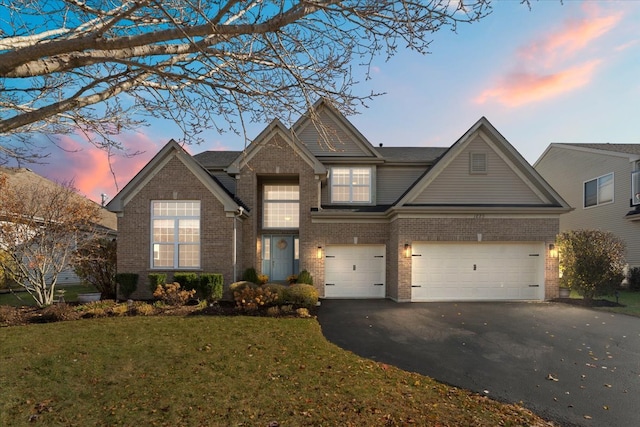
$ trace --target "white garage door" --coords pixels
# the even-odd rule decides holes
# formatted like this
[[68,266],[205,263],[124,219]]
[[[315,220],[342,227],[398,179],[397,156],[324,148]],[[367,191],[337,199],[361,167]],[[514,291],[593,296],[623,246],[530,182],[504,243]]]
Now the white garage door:
[[448,300],[452,301],[477,300],[544,300],[544,267],[545,259],[544,244],[539,242],[527,243],[481,243],[413,243],[412,248],[412,301],[429,301]]
[[330,245],[325,247],[325,297],[332,298],[385,298],[385,245]]

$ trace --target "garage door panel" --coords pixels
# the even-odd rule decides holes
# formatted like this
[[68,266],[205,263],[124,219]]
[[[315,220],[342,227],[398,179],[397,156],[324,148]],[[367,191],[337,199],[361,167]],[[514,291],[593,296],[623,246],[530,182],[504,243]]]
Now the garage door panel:
[[544,244],[540,242],[520,243],[493,242],[481,243],[423,243],[417,242],[413,244],[412,273],[412,300],[417,301],[444,300],[540,300],[544,298]]
[[385,283],[386,268],[385,261],[385,245],[328,245],[325,249],[326,253],[325,264],[325,297],[330,298],[385,298]]

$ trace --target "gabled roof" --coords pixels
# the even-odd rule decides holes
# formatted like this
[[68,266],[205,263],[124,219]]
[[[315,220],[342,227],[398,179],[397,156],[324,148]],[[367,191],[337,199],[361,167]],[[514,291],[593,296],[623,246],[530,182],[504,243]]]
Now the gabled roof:
[[[0,167],[0,175],[7,175],[8,185],[23,187],[23,188],[36,187],[52,188],[61,185],[38,174],[27,168]],[[98,225],[112,231],[117,230],[117,216],[100,206]],[[98,205],[97,203],[77,193],[77,198],[84,200],[87,204]]]
[[227,172],[233,175],[239,173],[241,168],[249,162],[265,145],[273,136],[278,135],[312,168],[316,174],[322,175],[326,174],[326,167],[302,144],[301,144],[292,137],[291,133],[279,120],[275,119],[258,135],[246,149],[238,155],[228,167]]
[[559,148],[606,155],[617,157],[627,158],[631,161],[640,160],[640,144],[634,143],[559,143],[551,143],[534,164],[534,168],[553,148]]
[[446,147],[380,147],[376,149],[384,159],[386,163],[434,163],[450,148]]
[[232,163],[242,152],[240,151],[207,151],[200,153],[193,156],[198,162],[208,170],[220,169],[224,169]]
[[433,207],[468,206],[479,206],[487,208],[503,208],[507,206],[518,208],[530,208],[549,207],[560,208],[563,212],[571,209],[567,203],[533,168],[518,152],[497,130],[486,118],[482,117],[460,138],[447,150],[432,168],[428,169],[396,203],[396,207],[418,206],[415,201],[449,166],[453,161],[457,159],[472,141],[478,136],[492,148],[499,157],[511,170],[516,177],[534,194],[539,198],[540,202],[530,206],[514,204],[491,204],[483,205],[476,203],[466,203],[462,201],[458,203],[434,204]]
[[[318,141],[319,145],[311,147],[311,141],[304,141],[316,157],[335,157],[345,156],[345,151],[349,151],[347,156],[380,158],[382,157],[362,133],[340,112],[322,97],[303,115],[297,120],[291,128],[292,133],[298,138],[304,139],[305,130],[309,130],[325,141]],[[343,150],[347,146],[350,150]]]
[[113,212],[122,212],[127,203],[173,158],[179,159],[187,168],[223,205],[226,212],[235,212],[242,206],[246,211],[246,207],[242,205],[240,201],[235,199],[216,178],[211,175],[188,153],[176,142],[173,139],[168,142],[122,190],[108,203],[107,208]]

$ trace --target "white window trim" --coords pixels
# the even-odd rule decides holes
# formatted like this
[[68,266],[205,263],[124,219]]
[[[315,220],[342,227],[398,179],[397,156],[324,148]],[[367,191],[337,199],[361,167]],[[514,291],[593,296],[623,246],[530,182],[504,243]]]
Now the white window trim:
[[[597,177],[583,181],[582,187],[583,193],[582,202],[583,200],[583,209],[589,209],[607,205],[615,203],[615,176],[614,172],[609,172],[611,173],[606,173]],[[611,175],[612,189],[612,197],[611,201],[609,201],[602,203],[598,203],[600,188],[598,184],[598,179]],[[597,189],[596,198],[596,204],[589,206],[585,206],[586,202],[586,196],[585,187],[587,183],[592,181],[596,181],[596,191]]]
[[[376,171],[375,167],[363,165],[353,165],[347,166],[338,165],[330,167],[330,174],[329,195],[331,204],[340,205],[375,205],[374,191],[374,187],[376,180]],[[334,186],[333,179],[334,176],[333,169],[349,169],[351,177],[353,169],[369,169],[369,201],[353,201],[353,184],[349,185],[350,201],[335,201],[333,193]],[[346,187],[346,185],[340,185],[340,187]],[[365,187],[363,186],[355,186],[358,187]]]
[[[300,184],[264,184],[262,192],[263,196],[262,197],[262,228],[265,230],[295,230],[299,229],[300,217],[300,212],[298,215],[298,225],[291,227],[279,227],[267,226],[265,223],[265,217],[266,207],[267,203],[297,203],[299,212],[300,206]],[[272,186],[283,186],[298,187],[298,198],[294,200],[292,199],[266,199],[264,189],[267,185]]]
[[[202,202],[199,200],[152,200],[150,204],[150,270],[196,270],[201,268],[202,262],[202,223],[201,219],[202,215]],[[153,221],[157,219],[174,220],[174,243],[173,266],[154,266],[154,243],[155,245],[154,236]],[[188,202],[188,203],[199,202],[199,216],[155,216],[153,206],[155,202],[173,203]],[[200,223],[200,241],[196,243],[190,242],[179,242],[179,228],[178,224],[180,219],[197,219]],[[196,245],[200,247],[198,264],[197,266],[179,267],[179,251],[178,249],[180,245]],[[165,242],[158,242],[158,244],[169,244]]]

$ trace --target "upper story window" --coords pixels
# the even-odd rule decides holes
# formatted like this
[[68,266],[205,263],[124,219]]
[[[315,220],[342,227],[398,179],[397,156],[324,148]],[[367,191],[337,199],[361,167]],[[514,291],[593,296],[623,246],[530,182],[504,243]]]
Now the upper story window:
[[335,167],[331,169],[331,203],[338,203],[368,204],[372,202],[372,168],[368,167]]
[[263,214],[263,228],[267,228],[290,229],[299,227],[299,185],[265,185],[263,196],[264,207]]
[[631,184],[632,196],[632,205],[636,206],[640,204],[640,161],[636,161],[634,170],[632,173],[632,180]]
[[152,268],[200,268],[200,201],[153,201],[151,208],[151,218]]
[[614,202],[614,173],[610,173],[594,179],[584,182],[584,207],[590,207]]
[[488,172],[487,161],[487,157],[486,153],[478,152],[471,152],[469,160],[470,160],[470,174],[485,174]]

